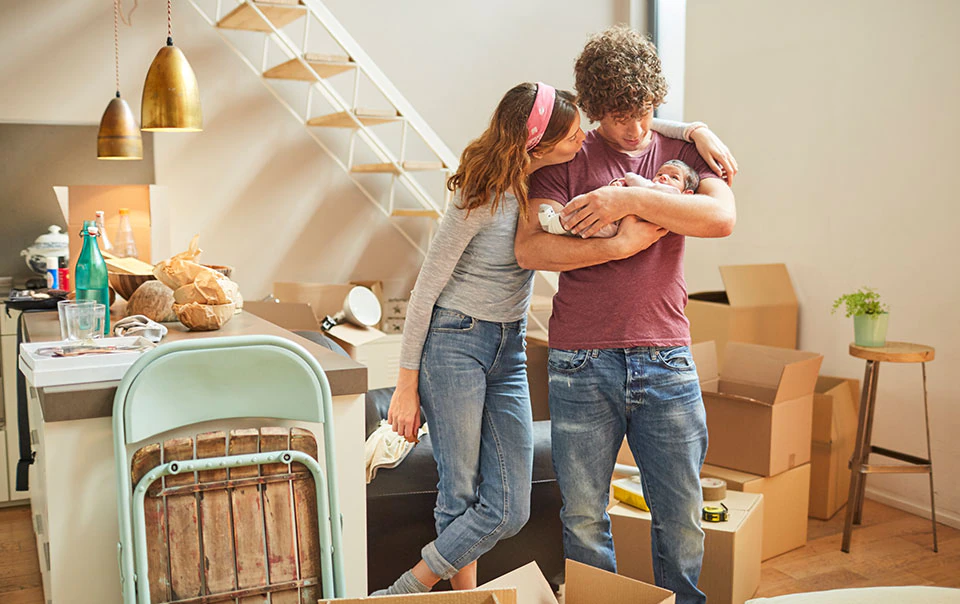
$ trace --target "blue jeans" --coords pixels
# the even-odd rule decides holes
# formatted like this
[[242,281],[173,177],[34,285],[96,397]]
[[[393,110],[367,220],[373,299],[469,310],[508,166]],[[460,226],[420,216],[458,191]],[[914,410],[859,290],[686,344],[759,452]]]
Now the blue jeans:
[[456,311],[436,307],[422,354],[419,388],[421,405],[428,421],[433,451],[439,470],[438,494],[435,515],[438,538],[423,548],[422,558],[436,575],[447,579],[491,549],[499,540],[515,535],[529,519],[533,455],[532,414],[526,373],[525,320],[508,323],[481,321]]
[[610,519],[606,511],[610,482],[618,451],[625,435],[641,472],[642,487],[651,512],[651,545],[655,584],[677,593],[677,603],[705,603],[705,595],[696,587],[702,564],[704,534],[700,526],[702,496],[699,474],[707,448],[706,420],[696,369],[688,347],[575,350],[550,349],[548,358],[550,407],[554,466],[563,498],[562,517],[565,557],[613,572],[617,571]]

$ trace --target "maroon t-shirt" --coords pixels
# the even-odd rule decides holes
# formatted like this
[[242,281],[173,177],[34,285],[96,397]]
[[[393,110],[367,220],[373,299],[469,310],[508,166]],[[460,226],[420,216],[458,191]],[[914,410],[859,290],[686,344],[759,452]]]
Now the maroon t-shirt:
[[[689,323],[684,314],[687,297],[683,271],[684,236],[669,233],[651,246],[630,258],[561,273],[558,292],[553,298],[553,312],[549,327],[549,344],[553,349],[578,349],[629,348],[639,346],[677,346],[690,344]],[[697,171],[701,178],[716,177],[697,152],[695,145],[652,133],[652,141],[642,154],[632,157],[613,149],[595,130],[588,133],[582,148],[571,162],[539,169],[530,178],[529,199],[546,198],[565,204],[574,197],[606,185],[630,171],[652,180],[660,166],[669,159],[680,159]]]

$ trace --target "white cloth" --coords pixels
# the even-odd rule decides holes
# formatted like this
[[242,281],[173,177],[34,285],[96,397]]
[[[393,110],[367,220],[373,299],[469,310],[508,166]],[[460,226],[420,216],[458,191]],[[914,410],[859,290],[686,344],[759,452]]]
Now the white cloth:
[[891,586],[881,587],[842,589],[786,595],[768,598],[759,598],[748,600],[746,604],[860,604],[868,602],[872,604],[960,604],[960,590],[927,586]]
[[[393,430],[392,426],[382,419],[379,426],[368,438],[365,444],[366,480],[368,485],[375,477],[379,468],[393,468],[400,464],[416,444],[409,442]],[[427,433],[427,424],[422,424],[417,435],[418,439]]]
[[154,343],[159,343],[168,331],[167,327],[150,319],[143,315],[133,315],[124,318],[114,324],[114,334],[119,337],[128,336],[140,336]]

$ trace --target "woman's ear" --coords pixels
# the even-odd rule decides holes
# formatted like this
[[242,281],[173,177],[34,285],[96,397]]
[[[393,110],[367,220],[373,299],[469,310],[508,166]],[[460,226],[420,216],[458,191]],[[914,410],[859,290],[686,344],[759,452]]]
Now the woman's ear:
[[544,154],[542,151],[531,151],[530,154],[532,159],[542,159],[542,158]]

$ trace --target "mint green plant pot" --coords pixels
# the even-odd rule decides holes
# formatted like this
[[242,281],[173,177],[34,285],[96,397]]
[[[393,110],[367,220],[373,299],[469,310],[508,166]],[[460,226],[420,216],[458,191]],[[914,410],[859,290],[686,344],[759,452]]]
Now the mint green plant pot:
[[855,344],[859,346],[870,347],[881,347],[885,345],[889,314],[883,313],[881,314],[871,314],[854,316],[855,337]]

